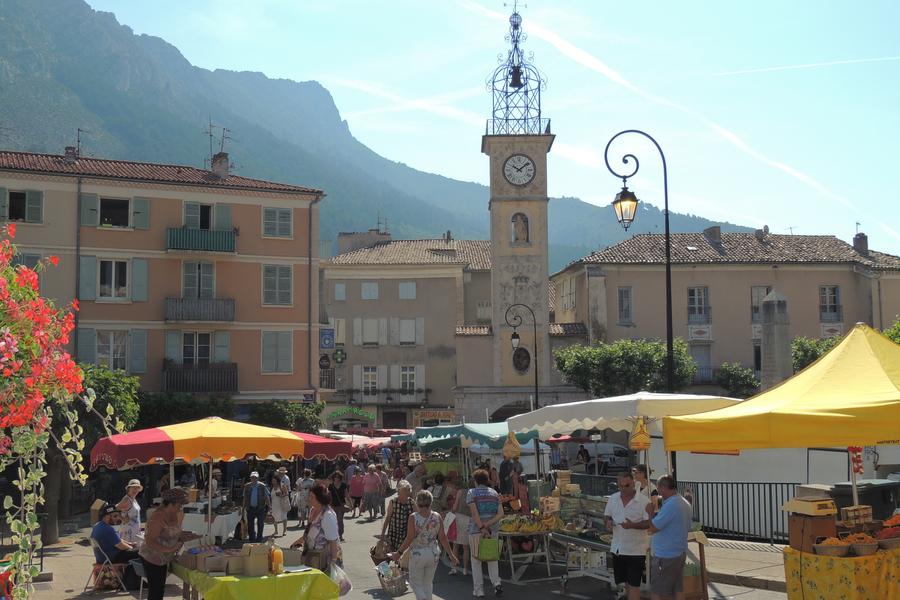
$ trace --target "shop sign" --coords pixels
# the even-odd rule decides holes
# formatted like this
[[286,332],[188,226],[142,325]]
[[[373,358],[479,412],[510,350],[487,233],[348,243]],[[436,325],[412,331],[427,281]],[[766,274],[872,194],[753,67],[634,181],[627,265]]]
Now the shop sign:
[[445,424],[449,424],[455,422],[456,418],[455,412],[451,410],[419,410],[413,412],[413,420],[416,427],[422,426],[422,423],[428,421],[436,421]]
[[632,450],[639,451],[645,451],[650,449],[651,445],[651,437],[649,433],[643,417],[639,417],[635,424],[629,440],[629,445]]
[[341,348],[337,348],[332,354],[332,358],[335,363],[339,365],[343,363],[347,360],[347,353]]
[[834,323],[832,324],[821,324],[821,337],[826,338],[842,336],[843,334],[843,323]]
[[330,357],[326,354],[321,354],[319,361],[319,368],[324,370],[331,368],[331,361]]
[[336,410],[329,414],[328,419],[335,419],[349,415],[358,417],[375,422],[376,415],[365,411],[359,408],[351,406],[347,406]]
[[319,330],[320,344],[320,349],[334,349],[335,345],[335,336],[333,328],[323,328]]
[[688,337],[689,341],[712,341],[711,326],[707,325],[688,325]]

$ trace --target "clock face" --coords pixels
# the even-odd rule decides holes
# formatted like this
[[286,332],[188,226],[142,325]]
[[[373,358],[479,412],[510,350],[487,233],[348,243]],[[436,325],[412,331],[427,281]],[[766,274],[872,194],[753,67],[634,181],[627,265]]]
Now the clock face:
[[508,182],[514,185],[522,186],[528,184],[534,179],[535,173],[535,164],[528,156],[521,154],[514,154],[507,159],[504,164],[503,171],[504,175]]

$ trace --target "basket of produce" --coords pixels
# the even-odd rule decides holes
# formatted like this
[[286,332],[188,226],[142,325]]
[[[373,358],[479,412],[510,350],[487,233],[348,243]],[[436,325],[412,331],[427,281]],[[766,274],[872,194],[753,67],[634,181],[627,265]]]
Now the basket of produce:
[[870,535],[863,533],[856,533],[846,537],[845,540],[850,542],[853,553],[858,556],[865,556],[873,554],[878,551],[878,541]]
[[388,559],[388,554],[390,550],[388,543],[383,540],[379,540],[374,546],[370,548],[370,556],[376,566]]
[[875,537],[877,538],[879,548],[887,550],[898,548],[900,548],[900,526],[894,525],[895,526],[885,528],[878,532]]
[[384,561],[377,566],[376,569],[381,586],[385,593],[392,597],[400,596],[406,593],[408,588],[406,575],[399,565],[393,562]]
[[848,555],[850,548],[850,542],[846,541],[847,540],[832,537],[824,539],[821,543],[814,544],[814,550],[817,555],[844,557]]

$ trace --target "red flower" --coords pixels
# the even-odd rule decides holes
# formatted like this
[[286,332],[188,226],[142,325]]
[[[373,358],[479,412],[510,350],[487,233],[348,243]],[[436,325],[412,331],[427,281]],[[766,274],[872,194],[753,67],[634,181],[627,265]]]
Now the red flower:
[[59,260],[60,259],[56,256],[50,256],[48,259],[51,265],[52,263],[53,267],[58,266]]
[[16,234],[16,224],[14,223],[9,223],[6,227],[6,233],[10,238],[14,238]]

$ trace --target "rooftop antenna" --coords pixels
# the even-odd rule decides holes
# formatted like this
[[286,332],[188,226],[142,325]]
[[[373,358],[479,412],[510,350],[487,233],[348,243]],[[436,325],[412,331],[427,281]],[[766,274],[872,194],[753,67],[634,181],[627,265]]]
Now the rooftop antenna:
[[81,142],[81,134],[90,132],[81,128],[77,128],[76,133],[76,155],[81,156],[82,143]]
[[787,229],[789,230],[789,234],[792,235],[793,235],[793,230],[797,227],[795,226],[788,226]]
[[208,127],[202,131],[208,138],[209,146],[209,151],[208,156],[204,160],[204,167],[209,168],[213,154],[215,130],[218,126],[214,125],[211,119],[211,114],[208,117]]
[[226,140],[233,140],[228,134],[230,130],[226,127],[222,126],[222,134],[220,138],[220,143],[219,152],[224,152],[225,150]]
[[388,225],[388,219],[389,218],[385,217],[384,222],[384,226],[383,233],[387,234],[388,232],[389,234]]
[[856,234],[859,234],[859,229],[861,225],[862,224],[858,221],[855,222],[856,228]]

